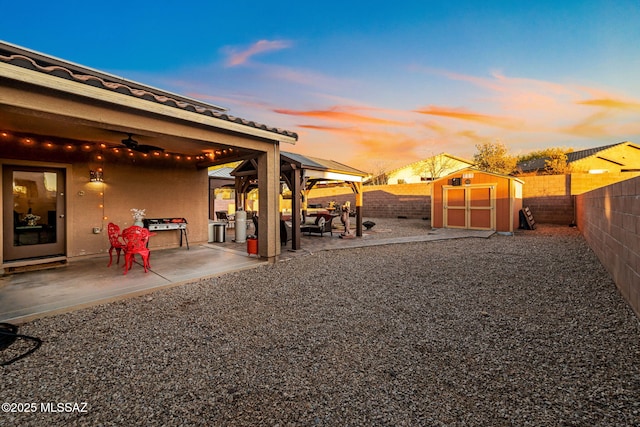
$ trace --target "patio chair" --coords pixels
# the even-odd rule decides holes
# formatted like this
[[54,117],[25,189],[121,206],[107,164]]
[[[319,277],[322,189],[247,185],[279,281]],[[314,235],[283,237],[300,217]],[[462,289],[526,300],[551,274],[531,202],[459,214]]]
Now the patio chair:
[[281,219],[280,222],[280,235],[281,245],[286,245],[289,240],[292,240],[292,236],[291,227],[286,221]]
[[301,226],[301,232],[307,232],[309,236],[312,233],[319,233],[321,238],[325,232],[329,232],[333,236],[332,221],[337,216],[326,214],[318,214],[315,218],[311,217],[307,217],[304,222]]
[[230,217],[226,211],[216,211],[216,217],[218,221],[227,223],[228,228],[234,228],[235,223],[234,219]]
[[136,253],[140,255],[142,259],[142,263],[145,273],[150,269],[149,259],[150,255],[150,251],[147,246],[150,234],[149,230],[145,228],[137,226],[132,226],[125,229],[122,234],[122,237],[125,243],[125,258],[124,275],[132,268]]
[[112,253],[115,248],[117,255],[117,264],[119,264],[120,255],[121,251],[125,248],[125,244],[120,233],[120,229],[119,226],[113,223],[109,223],[107,228],[108,232],[108,237],[110,242],[109,257],[110,258],[107,267],[110,267],[112,264]]

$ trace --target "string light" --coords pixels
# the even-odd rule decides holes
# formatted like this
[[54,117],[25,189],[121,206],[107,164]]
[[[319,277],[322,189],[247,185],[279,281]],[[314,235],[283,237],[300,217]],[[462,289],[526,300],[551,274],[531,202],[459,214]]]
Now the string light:
[[[47,149],[54,149],[58,148],[70,152],[76,150],[88,152],[95,150],[100,152],[94,156],[96,161],[104,162],[105,158],[102,149],[108,149],[109,153],[120,154],[124,148],[112,144],[101,142],[77,142],[79,143],[44,140],[38,140],[32,137],[24,135],[16,135],[6,131],[0,131],[0,138],[16,141],[28,146],[40,146]],[[198,161],[220,159],[235,152],[233,148],[220,149],[205,152],[195,155],[191,155],[180,153],[174,153],[158,151],[153,151],[149,153],[143,153],[128,149],[126,151],[131,158],[137,157],[145,159],[153,158],[160,159],[172,159],[176,161]]]

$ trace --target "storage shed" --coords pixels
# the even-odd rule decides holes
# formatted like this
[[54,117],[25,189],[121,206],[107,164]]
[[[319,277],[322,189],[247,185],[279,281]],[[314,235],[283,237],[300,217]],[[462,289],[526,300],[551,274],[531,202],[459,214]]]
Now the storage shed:
[[466,168],[432,182],[431,194],[431,215],[433,228],[458,228],[482,230],[494,230],[500,232],[512,232],[519,226],[519,212],[522,208],[522,181],[514,177],[482,171],[472,168]]

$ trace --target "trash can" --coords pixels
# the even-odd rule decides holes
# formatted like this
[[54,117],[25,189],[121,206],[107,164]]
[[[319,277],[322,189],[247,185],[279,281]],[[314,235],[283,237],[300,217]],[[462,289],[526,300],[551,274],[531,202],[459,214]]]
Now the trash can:
[[211,221],[210,221],[208,225],[208,243],[211,243],[215,241],[214,234],[214,227],[215,223]]
[[223,243],[226,241],[226,224],[224,223],[215,223],[214,226],[214,242]]
[[248,237],[247,240],[247,249],[248,255],[250,255],[254,254],[258,256],[258,239],[254,237]]

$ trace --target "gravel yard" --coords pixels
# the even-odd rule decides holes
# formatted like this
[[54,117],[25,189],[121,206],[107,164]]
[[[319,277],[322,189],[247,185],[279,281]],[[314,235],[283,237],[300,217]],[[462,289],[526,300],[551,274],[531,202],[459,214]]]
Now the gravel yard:
[[[37,403],[38,413],[0,413],[0,424],[27,426],[87,425],[358,426],[362,425],[489,426],[616,426],[640,425],[640,329],[638,320],[617,292],[614,284],[575,228],[544,226],[512,236],[413,243],[321,252],[140,297],[23,324],[19,332],[43,338],[44,344],[33,354],[3,368],[0,390],[4,402]],[[40,402],[87,402],[87,413],[41,413]],[[375,227],[384,231],[384,221]]]

